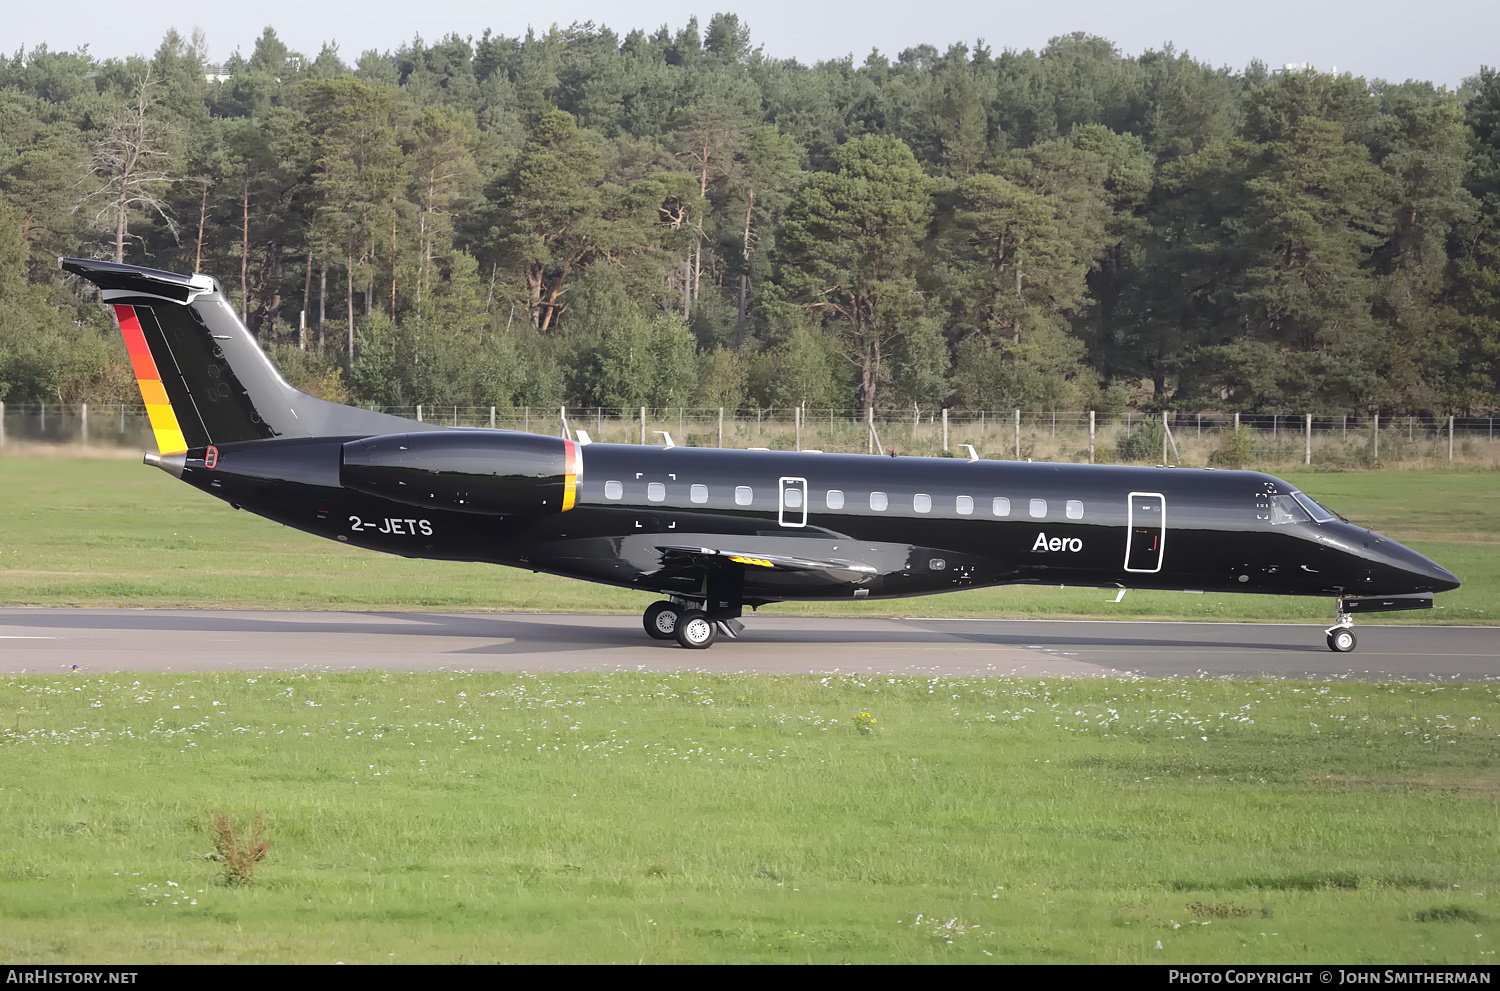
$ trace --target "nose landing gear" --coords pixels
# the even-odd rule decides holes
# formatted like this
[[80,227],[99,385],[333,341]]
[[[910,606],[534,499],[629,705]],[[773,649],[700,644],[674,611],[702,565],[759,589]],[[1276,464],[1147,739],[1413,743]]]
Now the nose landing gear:
[[1353,651],[1357,645],[1357,639],[1352,628],[1353,622],[1351,616],[1343,610],[1343,599],[1339,599],[1337,607],[1337,624],[1326,631],[1326,640],[1328,648],[1333,652],[1345,653]]

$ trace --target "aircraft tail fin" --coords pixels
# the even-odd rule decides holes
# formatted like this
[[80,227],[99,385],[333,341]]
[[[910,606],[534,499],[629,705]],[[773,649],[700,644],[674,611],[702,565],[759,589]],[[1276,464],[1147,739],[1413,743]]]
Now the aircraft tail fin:
[[240,320],[216,279],[200,274],[190,276],[124,264],[64,257],[60,267],[99,286],[105,302],[114,309],[161,454],[170,454],[215,444],[295,436],[364,436],[425,428],[402,418],[327,402],[297,391],[283,379],[257,341]]

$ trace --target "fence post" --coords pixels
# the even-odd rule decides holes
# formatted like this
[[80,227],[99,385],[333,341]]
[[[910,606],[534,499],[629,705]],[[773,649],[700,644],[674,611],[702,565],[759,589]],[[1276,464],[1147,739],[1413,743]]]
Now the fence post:
[[525,432],[529,432],[529,405],[524,407],[523,408],[523,427]]
[[559,415],[560,421],[560,436],[565,439],[571,439],[571,432],[567,421],[566,412],[566,405],[560,407]]
[[125,406],[122,402],[120,405],[120,417],[119,432],[122,437],[125,432]]
[[1021,454],[1020,428],[1021,416],[1021,411],[1017,408],[1014,412],[1014,435],[1015,459],[1019,461]]
[[1378,413],[1374,413],[1372,421],[1372,460],[1378,461],[1379,457],[1379,423],[1380,417]]
[[720,406],[718,413],[718,439],[717,446],[722,449],[723,445],[723,434],[724,408]]
[[1306,414],[1305,444],[1304,457],[1304,461],[1305,465],[1310,465],[1311,461],[1311,446],[1312,418],[1312,414]]
[[456,428],[458,425],[458,416],[457,411],[458,407],[454,404],[452,415],[453,421],[452,425]]
[[646,442],[646,407],[642,406],[640,409],[640,445],[644,446]]
[[423,409],[421,404],[418,404],[416,408],[416,418],[418,422],[423,422]]
[[1088,456],[1088,463],[1093,464],[1095,459],[1096,421],[1096,411],[1089,411],[1089,433]]
[[5,408],[5,404],[0,401],[0,447],[3,447],[5,443],[5,426],[4,422]]
[[496,409],[495,405],[490,407],[489,425],[491,429],[494,429],[496,424]]
[[1448,419],[1448,460],[1451,462],[1454,458],[1454,433],[1455,417],[1450,415]]
[[1240,429],[1241,423],[1240,413],[1236,412],[1234,415],[1234,430],[1237,434]]
[[943,452],[946,453],[949,449],[949,427],[948,414],[949,412],[947,408],[942,408],[942,444]]
[[[81,428],[80,439],[80,446],[88,447],[88,403],[81,404],[80,419]],[[1450,452],[1450,461],[1451,459],[1451,450]]]
[[1168,458],[1168,436],[1167,411],[1161,412],[1162,438],[1162,454],[1161,463],[1164,467],[1169,463]]

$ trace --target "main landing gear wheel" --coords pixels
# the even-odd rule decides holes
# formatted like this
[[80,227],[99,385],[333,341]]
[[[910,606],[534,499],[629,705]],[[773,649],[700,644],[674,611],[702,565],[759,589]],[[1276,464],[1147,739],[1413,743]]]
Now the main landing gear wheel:
[[676,623],[675,636],[681,646],[691,649],[705,649],[714,643],[718,635],[718,625],[703,612],[698,610],[689,610],[681,613]]
[[1353,631],[1347,628],[1338,628],[1327,632],[1327,645],[1331,651],[1345,653],[1353,651],[1357,644],[1357,639]]
[[643,625],[648,635],[657,640],[674,640],[679,620],[680,610],[676,603],[669,601],[658,601],[649,606],[645,611],[643,618]]

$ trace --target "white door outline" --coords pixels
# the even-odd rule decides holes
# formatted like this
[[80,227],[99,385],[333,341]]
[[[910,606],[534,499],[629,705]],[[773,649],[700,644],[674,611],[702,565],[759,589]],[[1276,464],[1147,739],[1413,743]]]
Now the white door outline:
[[[782,527],[806,527],[808,491],[806,478],[796,477],[780,477],[779,482],[779,505],[778,522]],[[788,507],[787,494],[790,489],[796,491],[800,497],[800,506]]]
[[[1125,552],[1124,567],[1125,572],[1142,573],[1160,573],[1164,556],[1167,508],[1164,494],[1157,492],[1130,492],[1127,498],[1127,540]],[[1148,568],[1130,568],[1131,552],[1131,543],[1134,537],[1134,502],[1137,497],[1157,499],[1160,506],[1160,521],[1155,521],[1160,529],[1155,566]]]

